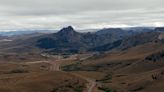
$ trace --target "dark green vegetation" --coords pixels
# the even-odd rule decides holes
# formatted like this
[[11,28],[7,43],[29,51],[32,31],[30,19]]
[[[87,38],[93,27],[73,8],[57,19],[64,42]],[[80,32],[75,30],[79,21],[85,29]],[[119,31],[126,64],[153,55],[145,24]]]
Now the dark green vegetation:
[[83,91],[85,88],[85,84],[81,85],[81,83],[80,85],[78,81],[77,81],[73,83],[72,84],[69,80],[65,80],[65,82],[60,86],[53,88],[54,89],[50,92],[70,92],[68,91],[72,90],[72,92],[83,92]]
[[28,71],[23,69],[14,69],[16,70],[11,70],[11,71],[6,73],[6,74],[19,73],[28,73]]
[[112,80],[112,75],[108,74],[105,76],[103,77],[105,78],[98,80],[95,81],[100,82],[106,83],[110,82],[111,78]]
[[160,51],[162,52],[155,53],[146,57],[145,60],[154,61],[154,62],[159,61],[164,59],[164,51]]
[[144,89],[144,87],[141,87],[131,90],[128,91],[136,92],[140,91]]
[[75,64],[73,64],[65,66],[62,67],[62,70],[67,71],[76,71],[80,70],[79,64],[77,63]]
[[114,90],[114,91],[112,89],[104,87],[98,87],[98,89],[103,91],[105,92],[118,92]]
[[89,51],[108,51],[113,49],[116,48],[121,45],[122,41],[123,40],[120,40],[116,41],[112,43],[106,44],[102,46],[97,47],[89,49]]

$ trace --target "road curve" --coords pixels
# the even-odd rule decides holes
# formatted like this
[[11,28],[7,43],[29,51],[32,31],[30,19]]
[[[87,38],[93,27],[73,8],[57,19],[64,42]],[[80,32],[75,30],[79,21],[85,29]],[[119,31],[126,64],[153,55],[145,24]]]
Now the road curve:
[[[96,82],[93,80],[83,76],[76,74],[72,74],[83,79],[87,81],[88,81],[88,85],[86,90],[83,91],[85,92],[95,92],[93,91],[96,86]],[[60,68],[60,63],[61,65],[60,61],[56,60],[55,62],[55,60],[53,61],[48,62],[51,64],[50,69],[52,71],[61,71]]]
[[96,85],[96,82],[90,79],[87,79],[87,80],[89,83],[89,85],[87,89],[87,92],[93,92],[94,89]]
[[93,80],[89,78],[82,76],[81,75],[72,73],[74,75],[78,77],[87,81],[88,82],[87,86],[87,90],[86,88],[83,92],[94,92],[94,90],[96,86],[96,82]]

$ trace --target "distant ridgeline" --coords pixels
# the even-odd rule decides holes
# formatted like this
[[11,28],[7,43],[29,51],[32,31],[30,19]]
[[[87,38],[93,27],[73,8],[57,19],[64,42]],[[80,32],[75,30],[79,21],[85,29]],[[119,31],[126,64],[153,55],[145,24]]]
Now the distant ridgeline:
[[67,27],[62,29],[59,32],[51,34],[45,35],[41,37],[37,40],[36,46],[42,49],[45,49],[45,52],[54,53],[61,53],[68,54],[84,52],[89,51],[99,51],[97,52],[109,51],[115,49],[124,50],[138,45],[150,42],[157,40],[159,40],[159,35],[161,35],[163,31],[164,33],[164,28],[130,28],[126,29],[116,28],[109,28],[100,30],[96,32],[92,32],[84,33],[77,32],[70,26]]

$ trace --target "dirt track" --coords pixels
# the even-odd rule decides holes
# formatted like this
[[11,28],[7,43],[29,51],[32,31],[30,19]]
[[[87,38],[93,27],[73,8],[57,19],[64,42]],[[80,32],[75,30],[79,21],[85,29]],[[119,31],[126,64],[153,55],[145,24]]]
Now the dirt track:
[[[62,61],[58,60],[53,60],[49,61],[40,61],[32,62],[28,62],[25,64],[29,64],[42,63],[49,63],[51,65],[49,69],[51,71],[62,71],[60,69],[60,65]],[[80,75],[74,74],[74,75],[79,77],[88,81],[87,89],[83,91],[86,92],[95,92],[93,91],[96,86],[96,82],[93,80],[86,77]]]
[[[87,91],[86,89],[84,92],[95,92],[93,91],[96,85],[96,82],[93,80],[79,75],[74,75],[80,77],[88,81]],[[60,67],[61,61],[58,60],[54,61],[56,60],[48,62],[51,64],[50,69],[52,71],[60,71]]]

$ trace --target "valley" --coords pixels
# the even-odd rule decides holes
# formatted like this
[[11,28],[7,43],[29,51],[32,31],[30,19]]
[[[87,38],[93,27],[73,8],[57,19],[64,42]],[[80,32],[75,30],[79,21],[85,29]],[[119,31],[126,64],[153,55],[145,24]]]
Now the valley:
[[28,35],[16,37],[10,37],[6,39],[12,39],[12,41],[0,41],[0,92],[163,92],[164,90],[164,49],[163,28],[154,28],[154,30],[146,29],[142,30],[139,32],[133,31],[129,31],[118,28],[115,29],[111,28],[107,29],[103,29],[99,31],[91,33],[83,33],[77,32],[72,26],[68,26],[55,33],[46,34],[42,34]]
[[164,4],[164,0],[0,0],[0,92],[164,92]]

